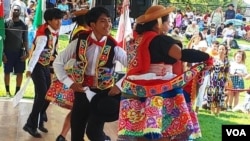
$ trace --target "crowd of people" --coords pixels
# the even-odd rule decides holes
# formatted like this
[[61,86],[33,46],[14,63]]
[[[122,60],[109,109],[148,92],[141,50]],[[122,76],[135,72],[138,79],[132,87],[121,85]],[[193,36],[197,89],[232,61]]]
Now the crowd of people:
[[[244,81],[250,78],[246,65],[246,53],[242,50],[237,50],[231,59],[229,56],[232,46],[231,42],[236,38],[245,38],[248,34],[239,34],[232,23],[224,24],[225,20],[236,19],[244,20],[244,16],[240,16],[240,12],[235,13],[232,4],[228,5],[228,9],[224,15],[220,7],[210,14],[204,16],[194,15],[190,8],[187,8],[185,13],[171,6],[167,7],[160,5],[155,5],[148,8],[145,13],[138,17],[133,24],[133,33],[123,49],[110,34],[112,27],[112,22],[110,11],[103,7],[96,7],[90,8],[86,1],[76,1],[62,0],[58,3],[54,0],[46,1],[46,10],[44,14],[44,23],[36,29],[32,39],[28,39],[35,10],[36,1],[31,0],[28,7],[24,8],[22,0],[16,0],[12,2],[10,14],[5,23],[6,35],[4,42],[3,58],[4,66],[4,79],[7,96],[11,96],[10,87],[10,73],[17,74],[15,94],[19,91],[22,83],[23,75],[26,70],[26,77],[32,78],[34,85],[34,101],[32,110],[23,129],[35,138],[42,138],[40,131],[45,133],[49,132],[45,125],[49,121],[46,111],[51,102],[58,102],[58,106],[66,107],[61,101],[71,103],[66,106],[70,111],[66,116],[62,131],[54,140],[59,141],[66,141],[66,134],[71,131],[71,141],[82,141],[86,135],[90,141],[108,141],[112,139],[104,131],[104,123],[118,120],[118,141],[149,140],[165,141],[178,140],[191,140],[202,137],[202,133],[197,116],[201,107],[209,110],[212,115],[219,116],[222,110],[248,112],[250,115],[250,93],[246,92],[246,99],[243,103],[239,103],[239,94],[249,88],[244,85]],[[63,51],[59,52],[59,31],[65,16],[73,16],[76,27],[70,34],[69,43]],[[114,69],[117,61],[126,66],[126,73],[118,81],[114,80]],[[182,44],[186,37],[188,41],[187,45]],[[222,42],[218,42],[217,38],[223,38]],[[173,11],[177,11],[174,17]],[[191,70],[193,74],[189,75]]]

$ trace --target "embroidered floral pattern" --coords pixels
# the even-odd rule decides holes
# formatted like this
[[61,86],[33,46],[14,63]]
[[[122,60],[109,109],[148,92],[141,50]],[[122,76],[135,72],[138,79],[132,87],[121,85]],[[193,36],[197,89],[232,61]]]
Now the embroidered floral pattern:
[[74,93],[72,89],[70,89],[65,85],[58,80],[54,80],[46,94],[46,99],[52,102],[52,103],[64,108],[71,109],[73,105],[74,95]]
[[[124,80],[122,85],[123,89],[123,92],[129,95],[135,95],[139,97],[147,97],[156,95],[171,90],[175,88],[179,88],[191,81],[194,76],[203,69],[205,65],[204,64],[200,64],[193,68],[192,70],[184,72],[182,75],[177,76],[170,80],[162,82],[161,84],[157,84],[148,86],[148,85],[145,86],[133,83],[133,82],[126,79]],[[155,80],[151,80],[152,82]]]
[[100,54],[99,61],[96,71],[97,74],[95,75],[99,76],[97,78],[97,83],[98,81],[97,87],[100,89],[106,89],[112,86],[113,86],[114,82],[113,73],[113,68],[102,67],[107,63],[109,55],[111,48],[111,46],[107,45],[105,45],[102,50],[102,53]]
[[53,36],[51,35],[49,35],[48,47],[45,47],[43,51],[41,52],[38,62],[44,66],[46,66],[50,64],[50,58],[52,54],[51,53],[51,52],[53,48]]
[[191,118],[189,114],[189,110],[185,102],[184,96],[178,93],[175,97],[169,98],[164,98],[160,96],[155,96],[149,97],[144,100],[136,99],[125,99],[121,100],[120,108],[119,125],[119,130],[118,134],[122,136],[126,135],[133,136],[150,136],[150,134],[154,137],[157,133],[159,137],[165,137],[178,138],[187,139],[193,129],[193,124]]

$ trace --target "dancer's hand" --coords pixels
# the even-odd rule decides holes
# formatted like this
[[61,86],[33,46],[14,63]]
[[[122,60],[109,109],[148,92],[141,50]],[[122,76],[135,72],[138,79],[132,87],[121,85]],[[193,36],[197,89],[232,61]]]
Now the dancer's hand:
[[78,83],[74,83],[69,87],[75,92],[84,92],[84,90],[82,84]]
[[110,90],[108,93],[109,96],[113,96],[121,93],[121,91],[115,84]]
[[4,53],[2,59],[3,63],[7,63],[7,58],[5,54]]
[[26,72],[26,77],[29,78],[27,77],[31,77],[31,72],[29,71]]

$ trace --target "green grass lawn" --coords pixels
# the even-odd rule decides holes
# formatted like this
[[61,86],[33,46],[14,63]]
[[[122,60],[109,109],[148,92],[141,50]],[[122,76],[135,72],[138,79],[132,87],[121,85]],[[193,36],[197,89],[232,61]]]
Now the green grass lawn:
[[[199,119],[203,138],[197,139],[197,141],[220,141],[222,140],[221,133],[221,126],[225,124],[250,124],[250,115],[245,114],[243,113],[239,113],[227,112],[223,111],[219,117],[216,117],[212,115],[207,111],[202,109],[199,113],[198,117]],[[33,85],[32,80],[25,93],[24,97],[27,98],[33,98],[34,94]],[[3,73],[3,67],[1,67],[0,70],[0,78],[2,78],[0,88],[0,96],[3,96],[5,93],[4,81],[3,78],[4,78]],[[66,36],[60,36],[59,45],[60,43],[60,49],[62,49],[66,47],[68,43],[68,37]],[[15,89],[15,75],[11,75],[11,84],[10,89],[12,94],[14,93]],[[233,53],[237,50],[233,49],[232,49],[229,55],[229,58],[232,59],[232,57]],[[248,72],[250,72],[250,64],[247,60],[246,66],[247,64]],[[244,82],[246,82],[246,87],[250,87],[250,83],[249,80]],[[244,97],[244,93],[243,92],[240,96],[240,100],[242,101]],[[246,51],[247,55],[247,57],[250,57],[250,51]],[[240,41],[240,43],[245,44],[250,44],[244,41]],[[188,42],[184,41],[184,44]],[[26,78],[24,78],[25,82]]]

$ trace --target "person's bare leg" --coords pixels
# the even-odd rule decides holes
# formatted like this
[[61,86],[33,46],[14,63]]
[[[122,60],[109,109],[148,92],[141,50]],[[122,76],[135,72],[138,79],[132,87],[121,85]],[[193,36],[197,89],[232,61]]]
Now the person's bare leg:
[[23,79],[23,74],[21,73],[17,73],[16,76],[16,92],[15,92],[16,94],[19,90],[21,86]]
[[227,39],[226,41],[227,43],[227,47],[229,51],[231,48],[230,44],[231,40],[232,39]]
[[9,90],[10,80],[10,73],[5,73],[4,76],[4,80],[6,91],[7,93],[11,91]]
[[16,79],[16,86],[20,87],[22,83],[23,78],[23,74],[21,73],[17,73],[16,76],[17,74]]
[[64,122],[62,130],[60,135],[61,135],[66,138],[68,132],[69,132],[71,125],[70,126],[71,114],[71,110],[67,115]]
[[234,106],[235,108],[238,104],[239,100],[239,92],[235,92],[234,101]]
[[214,105],[211,105],[211,114],[214,114],[215,113],[215,109]]
[[226,98],[225,96],[225,104],[226,108],[225,106],[226,109],[228,107],[229,99],[229,92],[227,90],[225,93]]
[[232,107],[234,96],[234,92],[229,92],[229,108],[233,108]]
[[222,109],[218,106],[217,105],[216,112],[216,116],[219,116],[220,112],[220,109]]

